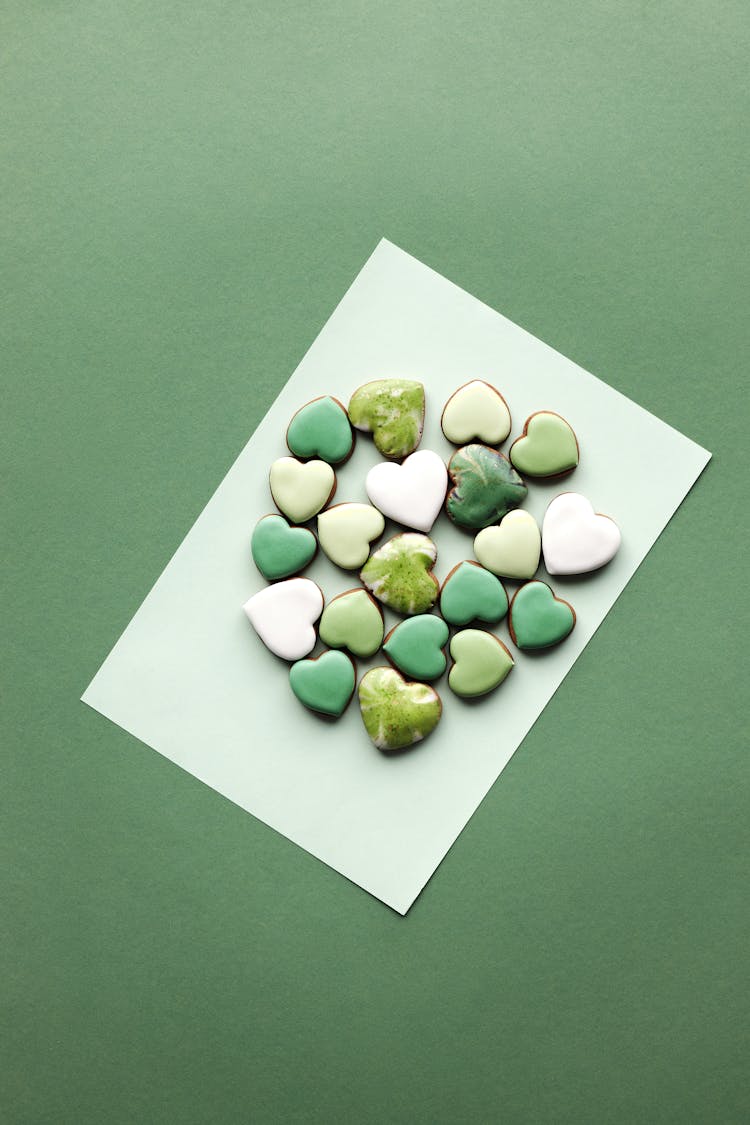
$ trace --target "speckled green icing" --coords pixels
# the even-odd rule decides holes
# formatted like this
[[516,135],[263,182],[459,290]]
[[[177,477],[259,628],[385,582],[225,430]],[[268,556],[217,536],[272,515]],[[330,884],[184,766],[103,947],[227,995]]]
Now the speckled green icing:
[[361,589],[355,589],[344,593],[334,598],[326,605],[319,623],[319,635],[322,642],[332,648],[346,648],[354,655],[362,658],[371,656],[379,649],[383,639],[384,627],[382,614],[368,593]]
[[349,404],[349,420],[358,429],[372,433],[376,448],[384,457],[401,460],[416,449],[421,439],[425,408],[425,393],[421,383],[399,379],[384,379],[365,384],[354,393]]
[[498,622],[506,615],[508,608],[508,600],[506,591],[499,579],[481,566],[471,561],[463,561],[451,572],[442,587],[440,598],[440,610],[446,621],[453,625],[462,626],[476,620],[492,623]]
[[298,661],[291,666],[289,674],[291,688],[295,695],[307,708],[328,715],[338,717],[344,712],[353,694],[356,681],[356,673],[351,660],[341,651],[329,651],[314,659],[305,659]]
[[255,563],[262,576],[270,581],[289,577],[300,572],[314,557],[317,547],[315,537],[312,532],[304,528],[290,527],[286,519],[280,515],[268,515],[259,520],[253,532],[251,542],[251,552]]
[[448,470],[454,483],[446,502],[446,511],[455,524],[466,529],[478,529],[499,521],[510,510],[519,506],[527,495],[527,488],[506,457],[497,451],[481,444],[471,444],[458,450],[450,459]]
[[525,425],[523,435],[512,444],[509,455],[512,463],[519,471],[531,476],[540,477],[553,476],[568,472],[577,466],[579,459],[579,451],[575,434],[567,421],[555,412],[541,411],[530,416]]
[[360,573],[362,582],[380,602],[403,615],[412,615],[426,612],[435,604],[439,591],[437,580],[431,572],[437,554],[435,545],[426,535],[415,533],[405,533],[395,536],[374,552]]
[[399,673],[391,668],[374,668],[364,675],[359,686],[359,701],[363,721],[368,734],[375,746],[384,751],[393,751],[407,748],[423,740],[434,730],[440,720],[442,709],[440,698],[429,685],[421,683],[407,683]]
[[443,648],[448,641],[449,629],[445,622],[439,617],[428,614],[422,614],[407,619],[395,627],[386,639],[383,650],[400,671],[410,678],[420,680],[430,680],[438,678],[445,670],[447,662]]
[[520,587],[516,592],[511,602],[509,620],[511,635],[515,643],[520,649],[537,650],[552,646],[564,640],[571,632],[575,624],[575,613],[568,603],[556,597],[548,585],[540,581],[531,581]]
[[504,644],[490,632],[474,629],[466,629],[455,634],[451,642],[450,651],[454,663],[448,677],[449,687],[459,696],[469,698],[480,696],[492,691],[502,683],[514,666],[514,661]]
[[287,432],[287,445],[292,453],[303,459],[316,457],[331,464],[336,464],[346,459],[351,453],[354,437],[345,409],[333,397],[325,396],[312,401],[298,410],[291,420]]

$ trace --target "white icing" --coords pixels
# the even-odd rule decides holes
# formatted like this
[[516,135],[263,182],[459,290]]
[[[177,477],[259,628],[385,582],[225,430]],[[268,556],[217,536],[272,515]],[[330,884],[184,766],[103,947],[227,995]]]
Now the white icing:
[[610,517],[595,513],[589,501],[580,494],[569,492],[557,496],[549,505],[544,517],[542,531],[542,545],[545,567],[550,575],[578,574],[588,572],[602,567],[614,557],[621,543],[621,536],[618,526]]
[[508,436],[511,426],[511,417],[505,401],[495,388],[480,380],[474,380],[456,391],[445,406],[442,418],[442,426],[445,437],[455,444],[460,445],[476,440],[492,445],[500,444]]
[[383,516],[380,511],[368,504],[354,503],[343,503],[330,508],[320,514],[317,523],[320,546],[329,559],[341,568],[354,570],[362,567],[370,555],[370,543],[383,533],[385,524]]
[[474,541],[474,553],[481,565],[494,574],[509,578],[522,579],[531,579],[538,569],[541,549],[541,535],[535,519],[528,511],[517,509],[508,513],[498,525],[485,528],[478,533]]
[[270,488],[274,501],[281,512],[289,518],[291,522],[297,524],[306,522],[319,512],[328,501],[334,489],[336,479],[333,468],[327,463],[321,460],[314,460],[304,463],[292,457],[281,457],[272,463],[270,474]]
[[292,578],[266,587],[251,597],[243,606],[243,610],[261,639],[271,652],[288,661],[295,661],[309,654],[315,646],[316,636],[314,625],[323,610],[323,596],[319,587],[308,578]]
[[411,454],[402,464],[382,462],[373,467],[367,474],[366,489],[369,499],[384,515],[405,526],[425,532],[430,531],[444,503],[448,484],[447,468],[438,453],[424,449]]

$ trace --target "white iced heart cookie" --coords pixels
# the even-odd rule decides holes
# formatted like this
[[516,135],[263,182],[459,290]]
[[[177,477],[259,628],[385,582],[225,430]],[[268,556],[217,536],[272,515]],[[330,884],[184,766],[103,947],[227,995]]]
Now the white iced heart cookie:
[[336,479],[334,471],[328,463],[320,460],[313,460],[303,463],[292,457],[283,457],[273,462],[270,471],[270,488],[273,499],[279,509],[292,523],[300,524],[309,520],[319,512],[331,499],[336,487]]
[[541,549],[541,535],[535,519],[529,512],[517,509],[508,513],[498,525],[483,528],[474,539],[474,553],[481,565],[496,575],[516,579],[531,579],[538,569]]
[[544,517],[542,529],[542,543],[545,567],[550,575],[580,574],[599,569],[612,559],[620,546],[621,536],[618,526],[610,517],[596,513],[588,500],[580,494],[569,492],[558,496],[549,504]]
[[287,661],[295,661],[309,654],[315,646],[316,640],[315,623],[323,611],[323,595],[319,587],[312,580],[304,578],[292,578],[266,587],[254,595],[244,604],[243,609],[254,628],[268,649],[276,655]]
[[343,569],[351,570],[360,569],[370,556],[370,543],[384,533],[385,521],[380,511],[368,504],[356,503],[342,503],[329,508],[318,516],[317,526],[320,546],[330,560]]
[[407,527],[424,532],[429,532],[439,513],[445,500],[448,483],[447,469],[441,457],[435,452],[428,450],[420,450],[407,457],[403,463],[383,462],[376,465],[367,473],[366,488],[369,499],[384,515]]
[[491,445],[498,445],[506,439],[511,429],[511,417],[506,401],[496,388],[481,380],[474,380],[459,388],[448,401],[443,411],[441,422],[443,432],[447,440],[457,445],[478,441]]

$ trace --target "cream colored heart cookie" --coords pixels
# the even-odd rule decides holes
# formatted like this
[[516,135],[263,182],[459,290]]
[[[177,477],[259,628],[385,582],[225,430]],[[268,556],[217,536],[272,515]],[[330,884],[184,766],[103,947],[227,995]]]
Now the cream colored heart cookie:
[[332,498],[336,488],[336,479],[334,471],[328,463],[320,460],[314,460],[303,463],[292,457],[283,457],[273,462],[270,472],[270,488],[273,499],[280,511],[294,524],[305,523],[318,513]]
[[541,544],[541,536],[539,528],[533,516],[525,510],[517,509],[508,513],[499,524],[485,528],[478,533],[474,541],[474,553],[480,564],[495,575],[518,579],[531,579],[539,567]]
[[491,445],[498,445],[506,439],[511,429],[511,417],[506,401],[496,388],[481,380],[474,380],[459,388],[446,403],[441,420],[442,429],[447,440],[457,445],[477,441]]
[[383,515],[371,505],[359,503],[342,503],[329,508],[318,516],[317,525],[320,546],[329,559],[342,569],[353,570],[361,568],[370,556],[370,544],[384,532],[385,522]]

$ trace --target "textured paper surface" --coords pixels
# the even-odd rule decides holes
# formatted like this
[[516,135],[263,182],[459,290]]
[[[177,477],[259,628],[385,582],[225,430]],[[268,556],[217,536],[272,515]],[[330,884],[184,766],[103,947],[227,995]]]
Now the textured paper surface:
[[[397,910],[405,913],[581,652],[707,462],[705,450],[385,240],[377,248],[217,490],[86,691],[85,702]],[[285,453],[284,432],[294,410],[317,395],[331,393],[345,401],[359,383],[388,374],[420,378],[427,388],[428,410],[422,447],[451,454],[438,426],[443,402],[458,385],[477,376],[499,385],[512,408],[514,437],[531,411],[548,407],[567,416],[579,436],[583,461],[569,482],[532,485],[527,507],[540,519],[551,496],[572,487],[619,521],[624,545],[614,562],[599,574],[551,583],[575,607],[579,621],[570,639],[559,648],[533,657],[520,654],[511,676],[495,694],[480,703],[460,703],[440,681],[445,715],[435,735],[413,751],[397,759],[380,756],[364,734],[356,702],[335,726],[305,712],[290,694],[286,666],[266,651],[241,612],[242,602],[264,584],[249,556],[249,535],[257,518],[272,509],[266,475],[272,459]],[[363,500],[365,471],[378,459],[370,440],[361,437],[351,460],[338,472],[337,501]],[[458,561],[471,555],[471,540],[441,517],[433,532],[439,551],[437,574],[441,580]],[[358,582],[319,556],[309,571],[329,599]],[[496,632],[508,642],[505,622]]]

